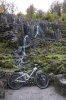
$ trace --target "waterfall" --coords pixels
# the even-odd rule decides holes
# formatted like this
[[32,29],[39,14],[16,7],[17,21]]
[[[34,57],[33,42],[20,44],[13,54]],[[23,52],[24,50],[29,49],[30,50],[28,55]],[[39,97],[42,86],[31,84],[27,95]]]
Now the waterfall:
[[37,31],[35,37],[36,38],[39,34],[39,26],[37,24]]
[[15,25],[16,21],[16,18],[14,16],[14,20],[13,22]]
[[27,34],[24,38],[23,43],[23,55],[26,55],[26,48],[28,47],[27,40],[29,37]]

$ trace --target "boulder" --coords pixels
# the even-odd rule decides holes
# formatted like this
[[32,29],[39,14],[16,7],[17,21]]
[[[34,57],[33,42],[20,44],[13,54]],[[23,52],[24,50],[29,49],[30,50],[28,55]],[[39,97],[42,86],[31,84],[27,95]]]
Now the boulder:
[[64,74],[59,74],[58,76],[57,74],[54,80],[54,84],[56,88],[62,95],[66,95],[66,75]]

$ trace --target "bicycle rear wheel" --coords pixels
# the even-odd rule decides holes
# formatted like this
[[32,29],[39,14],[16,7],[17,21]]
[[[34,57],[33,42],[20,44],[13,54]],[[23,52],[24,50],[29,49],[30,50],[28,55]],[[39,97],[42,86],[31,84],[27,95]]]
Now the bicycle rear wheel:
[[17,82],[14,80],[20,76],[21,75],[17,73],[13,73],[8,80],[8,84],[11,89],[16,90],[21,88],[23,84],[21,82]]

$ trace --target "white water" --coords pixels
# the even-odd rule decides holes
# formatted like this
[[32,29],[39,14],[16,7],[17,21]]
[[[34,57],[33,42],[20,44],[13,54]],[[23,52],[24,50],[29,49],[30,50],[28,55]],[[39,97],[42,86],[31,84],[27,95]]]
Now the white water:
[[26,53],[27,41],[28,36],[27,34],[24,38],[23,43],[23,55],[26,55]]
[[36,38],[39,34],[39,26],[37,24],[37,31],[35,37]]
[[15,25],[16,21],[16,18],[14,16],[14,20],[13,22]]

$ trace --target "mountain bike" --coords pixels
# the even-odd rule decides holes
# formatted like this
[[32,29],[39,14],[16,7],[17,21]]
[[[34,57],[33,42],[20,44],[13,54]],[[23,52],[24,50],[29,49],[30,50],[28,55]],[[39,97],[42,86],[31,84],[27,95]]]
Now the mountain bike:
[[38,64],[34,64],[30,67],[32,67],[32,70],[28,71],[24,71],[22,68],[22,70],[18,70],[12,73],[9,78],[8,80],[8,84],[10,88],[15,90],[19,89],[26,84],[29,83],[31,78],[34,77],[35,79],[36,84],[39,88],[44,89],[48,87],[49,83],[49,76],[41,70],[39,65]]

